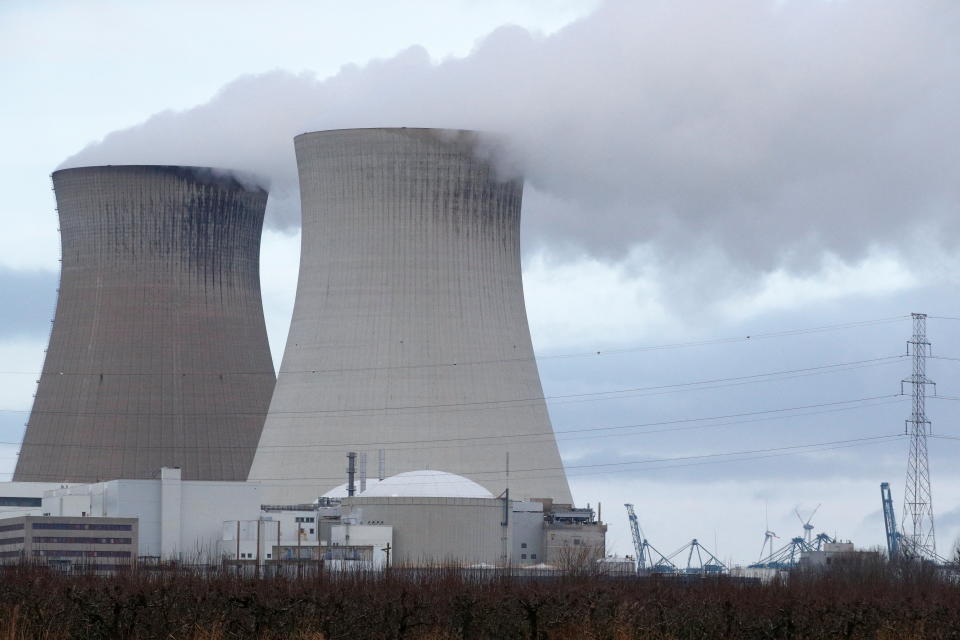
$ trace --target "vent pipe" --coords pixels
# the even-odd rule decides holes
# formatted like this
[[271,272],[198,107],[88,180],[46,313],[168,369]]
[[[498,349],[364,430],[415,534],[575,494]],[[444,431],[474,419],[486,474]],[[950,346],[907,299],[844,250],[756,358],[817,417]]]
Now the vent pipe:
[[364,451],[359,454],[360,489],[361,494],[366,491],[367,473],[367,455]]
[[347,456],[348,460],[347,474],[348,478],[347,489],[348,497],[354,497],[356,490],[355,484],[356,462],[357,455],[356,452],[348,452]]

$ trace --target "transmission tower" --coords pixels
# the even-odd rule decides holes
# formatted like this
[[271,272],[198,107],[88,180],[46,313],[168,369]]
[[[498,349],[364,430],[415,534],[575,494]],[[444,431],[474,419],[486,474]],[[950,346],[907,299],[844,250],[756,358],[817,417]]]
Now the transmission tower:
[[914,553],[929,558],[937,558],[936,550],[928,452],[928,437],[931,431],[931,424],[925,413],[926,386],[936,384],[926,376],[926,360],[931,347],[926,337],[926,314],[913,313],[913,337],[908,343],[908,354],[913,355],[913,374],[901,382],[901,392],[905,383],[912,385],[912,415],[906,422],[906,430],[910,438],[908,462],[904,497],[903,536]]

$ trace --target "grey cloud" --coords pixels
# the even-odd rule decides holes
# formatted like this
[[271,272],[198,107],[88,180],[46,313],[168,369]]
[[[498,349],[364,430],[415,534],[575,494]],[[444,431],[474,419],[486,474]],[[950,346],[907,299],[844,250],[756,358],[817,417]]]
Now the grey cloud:
[[815,270],[825,251],[852,262],[876,247],[909,252],[916,232],[933,233],[945,247],[954,248],[960,235],[960,122],[960,5],[948,0],[847,0],[842,2],[751,0],[652,0],[648,2],[615,1],[547,38],[504,26],[479,43],[469,56],[435,63],[417,46],[366,66],[348,66],[327,80],[280,71],[233,80],[206,104],[185,111],[160,113],[138,126],[113,133],[68,159],[63,166],[111,163],[177,163],[234,168],[262,176],[272,189],[270,222],[286,229],[299,223],[292,136],[307,130],[371,126],[419,126],[481,129],[505,134],[507,145],[497,155],[506,171],[522,171],[528,180],[527,244],[621,260],[633,246],[646,245],[670,266],[703,268],[703,255],[715,255],[733,271],[752,274],[777,268]]
[[50,322],[54,315],[58,277],[56,273],[40,270],[16,270],[0,266],[0,300],[4,300],[3,322],[0,326],[0,339],[12,338],[24,336],[46,336],[50,330]]
[[[747,482],[760,478],[773,484],[794,481],[800,478],[815,477],[820,480],[832,480],[838,482],[872,476],[898,476],[902,474],[903,462],[890,454],[899,444],[892,443],[887,445],[831,451],[826,455],[821,451],[812,450],[805,454],[771,454],[712,459],[686,461],[682,460],[619,466],[584,467],[591,464],[608,465],[644,460],[644,456],[637,453],[624,454],[623,450],[612,447],[594,450],[587,455],[565,460],[568,475],[572,482],[582,477],[605,476],[625,482],[631,482],[639,479],[685,485],[722,481]],[[715,453],[724,449],[705,449],[689,445],[689,450],[677,449],[663,454],[651,453],[650,458],[660,459],[693,456],[706,452]],[[750,446],[741,439],[726,446],[726,451],[750,450]],[[878,452],[886,454],[880,465],[870,455]],[[948,474],[941,474],[938,480],[947,482]]]
[[936,524],[948,528],[960,528],[960,505],[940,515],[936,520]]

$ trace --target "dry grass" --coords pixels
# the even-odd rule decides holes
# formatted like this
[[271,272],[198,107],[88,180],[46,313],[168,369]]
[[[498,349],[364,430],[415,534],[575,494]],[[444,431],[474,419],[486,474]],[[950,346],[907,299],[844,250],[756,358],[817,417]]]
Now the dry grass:
[[661,579],[613,579],[583,574],[540,581],[497,576],[478,580],[475,574],[448,569],[415,573],[322,575],[305,578],[243,578],[220,572],[202,576],[190,572],[136,573],[106,577],[56,574],[38,567],[7,568],[0,576],[0,640],[80,638],[100,638],[224,640],[238,638],[292,638],[296,640],[336,640],[358,638],[431,640],[524,638],[562,640],[645,640],[789,638],[869,638],[879,640],[922,638],[960,638],[960,587],[925,568],[893,567],[875,563],[826,574],[797,575],[788,582],[763,585],[716,578],[688,581]]

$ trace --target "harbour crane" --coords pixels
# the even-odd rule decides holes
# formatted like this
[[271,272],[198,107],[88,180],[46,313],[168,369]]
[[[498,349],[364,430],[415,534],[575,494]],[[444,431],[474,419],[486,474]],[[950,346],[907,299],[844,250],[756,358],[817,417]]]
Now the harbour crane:
[[898,557],[900,549],[900,535],[897,530],[895,512],[889,483],[883,481],[880,486],[885,527],[886,541],[889,559],[893,560]]
[[636,572],[647,571],[654,573],[676,573],[680,571],[675,564],[649,543],[640,528],[633,504],[627,503],[625,505],[629,519],[636,557]]
[[644,550],[644,539],[638,523],[638,519],[635,513],[633,504],[627,503],[624,505],[628,514],[636,557],[636,565],[635,569],[638,571],[644,568],[643,564],[644,560],[643,556]]

